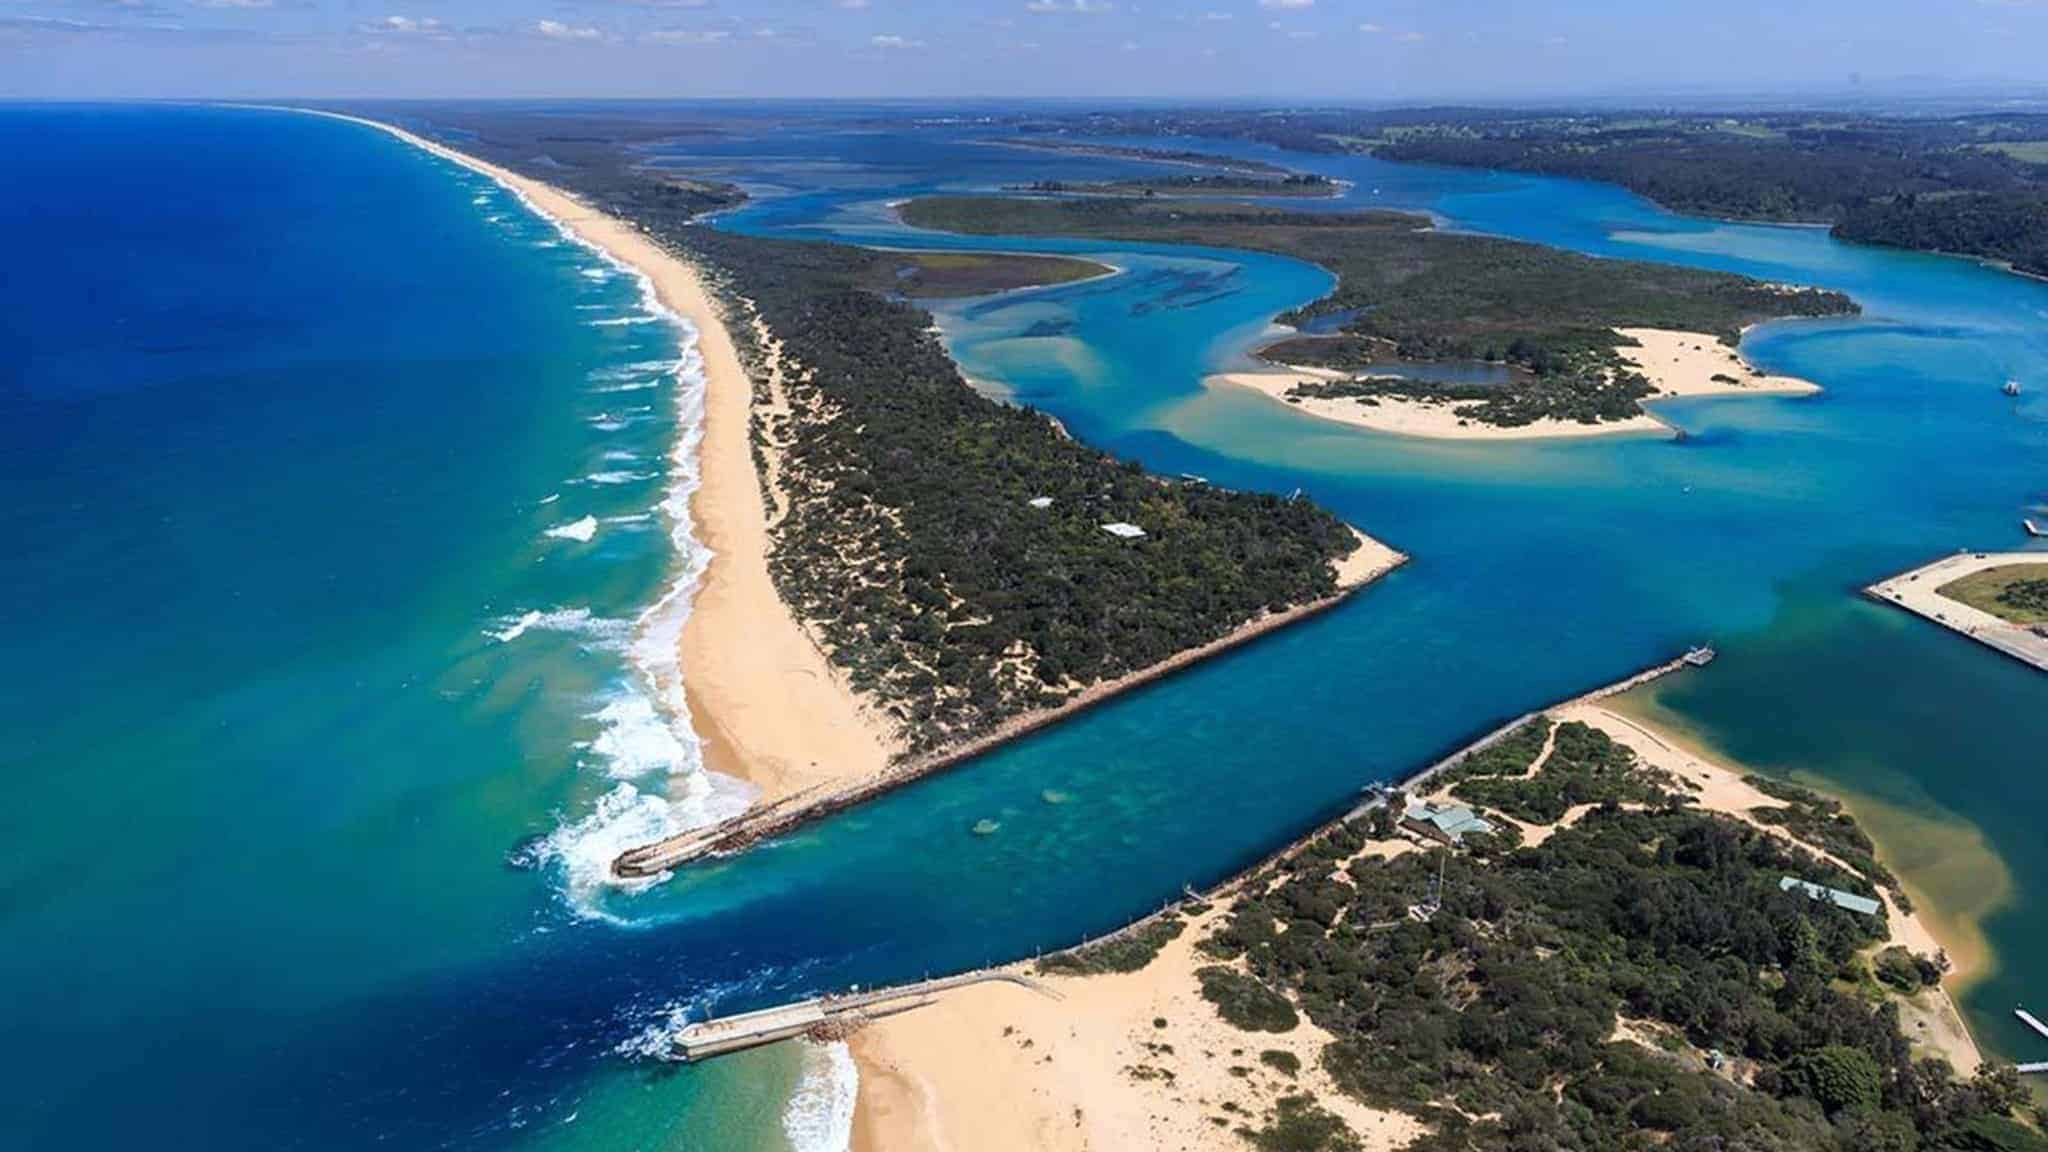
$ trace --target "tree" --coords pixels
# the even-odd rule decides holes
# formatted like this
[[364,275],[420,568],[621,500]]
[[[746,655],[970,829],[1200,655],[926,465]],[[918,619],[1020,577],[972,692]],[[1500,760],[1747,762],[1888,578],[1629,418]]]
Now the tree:
[[1799,1068],[1806,1092],[1832,1116],[1844,1112],[1874,1111],[1881,1099],[1880,1071],[1875,1060],[1864,1050],[1836,1044],[1827,1046],[1802,1056]]

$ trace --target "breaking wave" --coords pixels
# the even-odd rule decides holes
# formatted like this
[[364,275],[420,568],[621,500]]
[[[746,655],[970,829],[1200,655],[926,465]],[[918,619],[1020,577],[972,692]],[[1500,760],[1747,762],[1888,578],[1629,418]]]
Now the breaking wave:
[[800,1152],[843,1152],[850,1147],[859,1080],[857,1067],[845,1042],[815,1044],[807,1041],[802,1044],[802,1072],[800,1082],[784,1109],[783,1130],[793,1148]]

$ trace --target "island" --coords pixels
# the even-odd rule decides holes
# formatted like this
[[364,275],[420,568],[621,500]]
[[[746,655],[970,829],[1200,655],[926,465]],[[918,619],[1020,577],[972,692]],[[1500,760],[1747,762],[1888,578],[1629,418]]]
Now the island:
[[995,982],[947,992],[927,1008],[872,1023],[850,1041],[862,1072],[855,1147],[898,1150],[972,1146],[997,1150],[1147,1147],[1375,1152],[1529,1148],[2046,1149],[2030,1099],[2012,1066],[1985,1063],[1948,994],[1976,961],[1944,951],[1849,815],[1832,799],[1695,754],[1596,694],[1514,723],[1213,890],[1077,949],[1010,968],[1058,997]]
[[1345,184],[1315,173],[1299,173],[1271,177],[1239,173],[1224,173],[1092,182],[1043,180],[1007,189],[1016,192],[1045,195],[1130,196],[1187,196],[1331,198],[1341,194]]
[[[1425,217],[1393,212],[1305,213],[1242,203],[1180,200],[930,197],[901,205],[903,219],[918,226],[969,234],[1020,234],[1193,244],[1274,252],[1319,264],[1338,276],[1331,294],[1280,317],[1281,323],[1315,328],[1271,342],[1256,353],[1277,370],[1224,373],[1217,382],[1250,387],[1317,416],[1385,431],[1454,439],[1669,431],[1641,403],[1662,395],[1799,394],[1818,390],[1806,381],[1763,375],[1743,362],[1733,347],[1748,326],[1779,317],[1851,315],[1857,306],[1843,294],[1727,274],[1628,261],[1600,260],[1533,244],[1433,231]],[[1431,366],[1496,365],[1497,380],[1448,382],[1429,373]]]

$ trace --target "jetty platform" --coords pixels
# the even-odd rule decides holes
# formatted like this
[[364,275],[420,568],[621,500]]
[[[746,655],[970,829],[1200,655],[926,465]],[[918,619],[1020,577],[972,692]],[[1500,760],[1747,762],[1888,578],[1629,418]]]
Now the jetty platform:
[[1058,993],[1020,973],[988,970],[861,992],[813,998],[765,1009],[692,1023],[678,1030],[671,1038],[672,1053],[684,1062],[694,1062],[803,1036],[818,1040],[841,1040],[871,1021],[908,1012],[934,1003],[939,995],[948,990],[986,982],[1009,982],[1058,999]]
[[1865,588],[1864,593],[1874,600],[1899,607],[1970,638],[2042,671],[2048,671],[2048,635],[2029,629],[1940,594],[1938,588],[1981,570],[2017,564],[2040,564],[2048,571],[2048,551],[2020,551],[2016,552],[1966,552],[1948,556]]

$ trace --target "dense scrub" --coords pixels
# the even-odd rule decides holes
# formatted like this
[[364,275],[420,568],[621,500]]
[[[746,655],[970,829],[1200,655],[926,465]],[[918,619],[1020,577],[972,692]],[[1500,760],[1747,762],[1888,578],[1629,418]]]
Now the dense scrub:
[[1294,337],[1264,350],[1272,361],[1354,370],[1390,360],[1506,362],[1513,372],[1503,385],[1459,387],[1376,375],[1340,388],[1369,400],[1375,394],[1467,401],[1459,415],[1493,424],[1523,424],[1545,417],[1591,422],[1634,415],[1651,388],[1616,353],[1629,342],[1615,328],[1646,327],[1703,332],[1732,342],[1746,325],[1779,316],[1853,313],[1856,305],[1838,293],[1785,288],[1734,275],[1637,262],[1602,260],[1514,241],[1430,231],[1426,218],[1391,212],[1320,214],[1205,201],[950,197],[915,200],[903,207],[905,220],[920,226],[976,234],[1031,234],[1182,243],[1272,251],[1320,264],[1339,277],[1331,294],[1280,319],[1295,324],[1321,316],[1340,316],[1343,335]]
[[[1342,1089],[1373,1105],[1407,1110],[1435,1126],[1417,1149],[1887,1149],[2048,1148],[2033,1131],[2010,1120],[2025,1097],[2010,1069],[1959,1082],[1943,1061],[1913,1059],[1892,1006],[1870,1004],[1838,980],[1883,934],[1883,923],[1778,890],[1787,872],[1850,888],[1862,881],[1779,839],[1725,818],[1676,806],[1596,809],[1542,843],[1488,864],[1452,856],[1438,914],[1422,921],[1405,912],[1422,897],[1437,866],[1433,853],[1360,859],[1346,866],[1348,885],[1328,873],[1352,843],[1332,844],[1276,867],[1274,888],[1254,882],[1208,949],[1237,957],[1265,985],[1290,991],[1305,1013],[1336,1037],[1323,1062]],[[1620,1019],[1671,1036],[1671,1044],[1648,1048],[1616,1035]]]
[[[1674,780],[1639,763],[1633,752],[1612,740],[1605,732],[1578,721],[1553,726],[1547,718],[1532,720],[1501,741],[1443,773],[1438,782],[1450,784],[1453,795],[1483,809],[1494,809],[1527,823],[1546,824],[1558,821],[1573,807],[1586,804],[1658,804],[1672,799]],[[1530,771],[1548,736],[1555,741],[1548,757]]]

